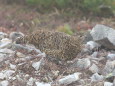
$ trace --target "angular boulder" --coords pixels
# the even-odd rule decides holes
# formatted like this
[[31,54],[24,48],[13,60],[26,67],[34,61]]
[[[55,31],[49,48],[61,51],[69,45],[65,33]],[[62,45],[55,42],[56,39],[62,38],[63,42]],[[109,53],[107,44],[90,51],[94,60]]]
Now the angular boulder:
[[108,27],[103,25],[97,24],[92,30],[90,33],[94,41],[98,43],[107,48],[111,49],[115,49],[115,29]]

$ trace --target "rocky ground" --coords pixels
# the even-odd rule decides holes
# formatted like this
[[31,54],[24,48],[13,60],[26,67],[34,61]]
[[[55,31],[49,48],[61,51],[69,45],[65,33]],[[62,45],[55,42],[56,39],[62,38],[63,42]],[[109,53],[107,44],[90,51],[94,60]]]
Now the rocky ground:
[[[26,9],[28,8],[24,6],[14,5],[4,5],[0,3],[0,64],[1,62],[0,69],[0,86],[115,86],[115,77],[114,79],[115,73],[115,50],[114,52],[115,46],[115,29],[114,31],[115,25],[115,19],[113,18],[101,18],[90,16],[88,18],[84,16],[79,16],[79,12],[76,16],[69,18],[66,16],[61,14],[58,10],[54,12],[52,12],[48,14],[41,14],[37,12],[33,9]],[[35,30],[41,28],[49,29],[50,30],[59,28],[64,26],[65,24],[69,24],[73,31],[84,30],[88,33],[85,37],[82,51],[79,54],[76,58],[71,61],[60,61],[60,63],[64,65],[59,65],[52,61],[46,58],[46,54],[38,49],[37,49],[32,45],[24,45],[16,44],[13,42],[16,37],[23,35],[27,33]],[[111,28],[101,25],[95,25],[97,24],[103,24],[111,27]],[[18,32],[20,31],[24,33],[24,34]]]
[[[14,39],[25,34],[17,32],[12,32],[8,35],[7,33],[0,32],[0,64],[1,62],[0,69],[0,86],[114,86],[115,84],[115,77],[114,79],[115,73],[115,53],[114,49],[115,43],[115,37],[114,39],[115,30],[111,28],[107,27],[103,25],[96,25],[85,37],[89,37],[89,40],[85,39],[81,53],[78,53],[80,54],[76,56],[76,58],[70,61],[59,61],[64,65],[59,65],[52,61],[48,59],[47,60],[46,54],[37,49],[32,45],[28,45],[22,44],[24,45],[19,44],[15,44],[15,42],[13,42]],[[88,36],[90,35],[91,37]]]

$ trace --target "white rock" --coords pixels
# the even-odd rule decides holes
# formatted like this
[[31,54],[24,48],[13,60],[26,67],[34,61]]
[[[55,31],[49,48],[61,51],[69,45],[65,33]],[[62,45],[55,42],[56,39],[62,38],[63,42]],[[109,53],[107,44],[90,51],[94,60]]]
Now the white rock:
[[1,40],[1,43],[9,42],[7,43],[11,42],[10,43],[13,41],[7,38],[5,38]]
[[33,45],[28,45],[27,43],[26,47],[28,50],[28,52],[32,52],[30,51],[35,50],[38,54],[43,53]]
[[4,48],[5,49],[0,49],[0,53],[9,54],[14,54],[15,52],[10,49]]
[[50,84],[46,83],[39,82],[35,82],[36,86],[52,86]]
[[12,77],[12,80],[16,80],[16,77]]
[[12,43],[12,41],[10,39],[6,38],[5,38],[1,40],[0,45],[1,50],[3,48],[7,48],[11,47]]
[[96,51],[92,53],[94,54],[90,55],[95,58],[98,58],[98,52]]
[[[86,47],[87,47],[91,50],[96,49],[98,49],[101,45],[93,41],[90,41],[86,43]],[[90,47],[88,47],[88,46],[89,46]]]
[[8,36],[6,33],[2,32],[0,32],[0,40]]
[[113,61],[107,61],[105,66],[103,70],[103,74],[106,75],[113,72],[115,68],[115,60]]
[[14,65],[10,63],[10,68],[12,69],[16,69],[16,65]]
[[0,73],[0,79],[4,79],[6,76],[2,73]]
[[0,86],[8,86],[9,84],[10,83],[6,80],[0,82]]
[[115,54],[110,53],[107,55],[107,59],[110,60],[115,60]]
[[104,86],[113,86],[113,83],[109,82],[104,82]]
[[1,54],[0,52],[0,62],[1,62],[8,57],[7,56],[6,54]]
[[36,62],[35,61],[32,65],[33,68],[34,66],[35,70],[39,70],[40,66],[44,64],[44,57],[39,60],[41,61]]
[[98,69],[97,65],[93,64],[89,69],[92,73],[99,73],[99,67]]
[[7,42],[6,43],[0,44],[0,48],[3,49],[3,48],[7,48],[11,47],[12,43],[8,42],[10,43]]
[[67,85],[80,79],[80,75],[83,73],[76,72],[76,73],[69,75],[61,79],[59,79],[58,83],[61,85]]
[[43,57],[46,57],[46,54],[45,53],[41,53],[36,56],[41,57],[39,56]]
[[34,82],[34,79],[32,77],[28,80],[27,85],[29,86],[33,86]]
[[[76,62],[76,67],[77,67],[81,69],[87,69],[91,64],[91,62],[89,58],[84,58],[82,59],[78,59],[77,64]],[[74,64],[75,66],[75,63]]]
[[100,81],[104,79],[104,76],[100,75],[97,73],[93,74],[91,77],[91,81],[94,82]]
[[19,52],[16,53],[16,55],[20,58],[22,58],[27,57],[25,55]]
[[9,78],[11,75],[15,73],[15,71],[11,70],[5,70],[1,72],[4,74],[5,78]]

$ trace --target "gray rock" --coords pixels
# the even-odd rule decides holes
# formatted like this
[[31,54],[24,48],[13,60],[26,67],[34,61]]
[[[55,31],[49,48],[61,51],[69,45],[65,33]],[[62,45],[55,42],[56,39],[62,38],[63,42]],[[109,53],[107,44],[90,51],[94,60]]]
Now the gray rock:
[[87,43],[88,41],[92,41],[93,39],[90,33],[90,31],[89,31],[85,34],[84,38],[83,43]]
[[0,32],[0,40],[7,37],[8,35],[6,33]]
[[6,49],[0,49],[0,53],[3,54],[15,54],[15,51],[13,51],[10,49],[4,48]]
[[34,78],[31,77],[27,82],[27,86],[33,86],[34,82]]
[[104,82],[104,86],[113,86],[113,83],[109,82]]
[[99,56],[99,52],[96,51],[92,53],[94,54],[90,55],[95,58],[98,58]]
[[91,62],[89,58],[84,58],[82,59],[78,59],[78,61],[73,63],[72,67],[73,65],[73,67],[77,67],[81,69],[87,69],[91,64]]
[[111,60],[115,60],[115,54],[110,53],[107,55],[107,59],[113,61]]
[[76,73],[66,76],[63,78],[59,79],[58,83],[61,85],[64,85],[65,86],[73,82],[80,80],[80,75],[83,73],[77,72]]
[[0,82],[0,86],[8,86],[9,84],[10,83],[6,80]]
[[92,75],[91,78],[92,83],[93,82],[101,81],[105,78],[104,77],[103,75],[98,75],[100,74],[96,73]]
[[24,36],[24,34],[20,32],[12,32],[11,34],[10,32],[9,38],[13,40],[13,41],[17,39],[16,38],[23,36]]
[[97,24],[92,30],[90,33],[93,38],[93,40],[102,45],[102,46],[106,46],[104,47],[111,49],[115,49],[115,30],[114,29],[103,25]]
[[51,84],[47,83],[39,82],[35,82],[36,86],[51,86]]
[[92,73],[99,73],[99,69],[97,65],[93,64],[89,69]]
[[99,48],[101,45],[93,41],[89,41],[89,43],[88,41],[85,47],[90,50],[94,50]]
[[39,69],[44,62],[44,58],[41,58],[40,61],[32,63],[32,67],[36,69],[34,70],[39,70]]
[[115,60],[113,61],[107,61],[105,67],[104,66],[103,73],[104,75],[108,75],[108,74],[113,72],[115,68]]
[[12,41],[10,39],[6,38],[5,38],[1,40],[0,42],[0,46],[1,50],[3,48],[10,48],[12,45]]

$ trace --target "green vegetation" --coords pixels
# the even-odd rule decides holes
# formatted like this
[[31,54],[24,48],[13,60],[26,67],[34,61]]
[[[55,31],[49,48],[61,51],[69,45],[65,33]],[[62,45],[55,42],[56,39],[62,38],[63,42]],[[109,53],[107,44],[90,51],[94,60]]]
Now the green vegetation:
[[[101,12],[103,10],[99,10],[101,9],[100,6],[102,6],[106,7],[107,11],[108,9],[111,10],[113,12],[115,9],[115,0],[2,0],[5,2],[10,3],[8,2],[13,3],[11,2],[17,3],[15,2],[19,3],[19,1],[22,5],[22,3],[26,5],[28,5],[34,7],[43,12],[43,11],[47,12],[45,11],[50,11],[55,9],[55,8],[59,10],[64,10],[64,12],[65,12],[69,11],[70,13],[70,9],[75,11],[76,10],[78,9],[82,11],[82,12],[89,13],[97,14]],[[109,10],[108,12],[110,12]]]
[[111,8],[113,10],[115,10],[115,0],[84,0],[82,5],[83,9],[86,9],[86,11],[91,11],[95,13],[101,12],[100,11],[100,6],[107,6]]
[[65,26],[61,26],[57,28],[58,31],[66,33],[70,35],[74,35],[73,34],[71,27],[67,24],[63,25]]

